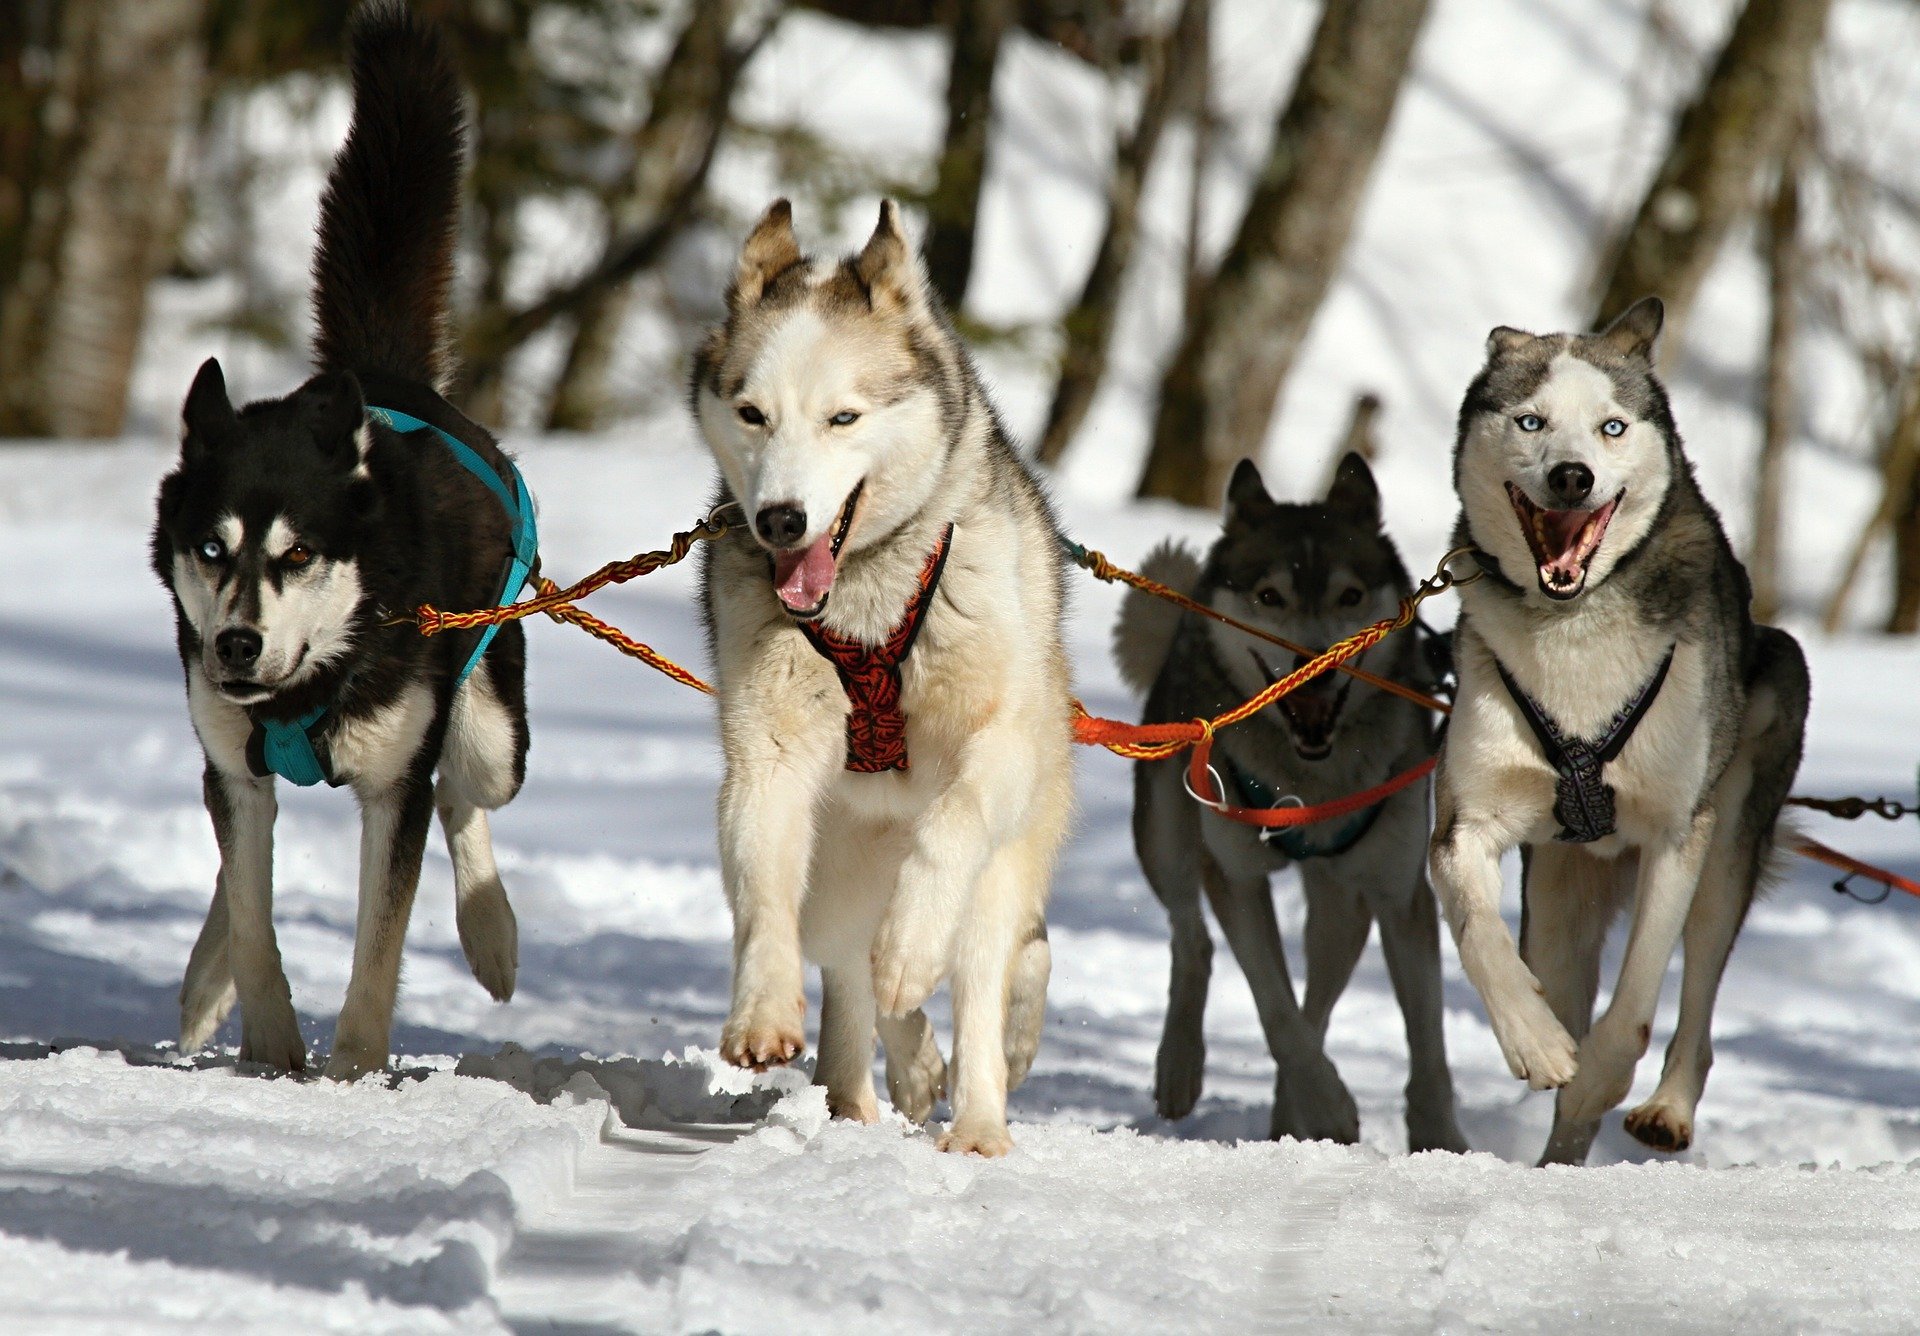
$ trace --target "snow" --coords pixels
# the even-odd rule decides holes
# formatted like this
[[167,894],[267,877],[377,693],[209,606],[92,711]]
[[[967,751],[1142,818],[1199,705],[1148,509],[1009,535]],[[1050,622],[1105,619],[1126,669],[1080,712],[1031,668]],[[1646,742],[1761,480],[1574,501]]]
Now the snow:
[[[1167,971],[1164,919],[1132,860],[1127,764],[1098,751],[1079,756],[1079,825],[1055,885],[1049,1027],[1034,1074],[1012,1102],[1017,1152],[998,1163],[946,1156],[897,1119],[869,1129],[831,1123],[805,1069],[752,1076],[717,1063],[730,931],[712,846],[718,762],[709,703],[564,627],[530,627],[534,746],[527,789],[494,826],[521,933],[521,990],[505,1007],[487,1001],[460,957],[446,856],[432,847],[409,940],[391,1078],[346,1088],[237,1071],[231,1022],[210,1055],[174,1055],[175,993],[216,872],[165,598],[145,566],[152,492],[172,453],[174,407],[199,358],[219,353],[239,395],[280,393],[300,372],[285,352],[202,328],[234,291],[163,283],[127,441],[0,450],[0,789],[0,1295],[12,1329],[858,1331],[1721,1329],[1919,1329],[1920,901],[1857,905],[1801,859],[1750,919],[1721,996],[1714,1067],[1692,1152],[1663,1161],[1607,1123],[1587,1170],[1532,1171],[1551,1105],[1515,1084],[1447,944],[1447,1034],[1472,1156],[1404,1155],[1405,1044],[1384,967],[1370,951],[1333,1018],[1327,1046],[1361,1106],[1361,1147],[1264,1143],[1273,1068],[1231,952],[1216,952],[1206,1098],[1183,1125],[1155,1119],[1149,1092]],[[1429,566],[1447,536],[1449,419],[1490,324],[1573,321],[1592,227],[1633,192],[1663,114],[1633,105],[1631,81],[1663,109],[1688,81],[1638,70],[1633,5],[1438,4],[1346,268],[1314,330],[1265,454],[1277,490],[1297,497],[1318,483],[1354,390],[1385,392],[1388,521],[1413,567]],[[1819,376],[1794,474],[1795,627],[1809,648],[1816,690],[1802,793],[1909,793],[1920,726],[1914,645],[1805,625],[1872,493],[1864,392],[1849,369]],[[1022,40],[1007,67],[973,317],[1006,324],[1049,319],[1074,292],[1099,230],[1097,195],[1114,107],[1082,66]],[[629,330],[651,409],[601,439],[511,435],[539,499],[547,568],[561,579],[663,541],[703,511],[710,471],[678,409],[677,329],[655,310]],[[923,34],[873,36],[797,13],[749,71],[743,112],[764,125],[796,117],[852,158],[911,180],[939,133],[940,44]],[[1170,532],[1205,541],[1208,517],[1123,500],[1146,437],[1144,406],[1171,330],[1186,185],[1177,164],[1153,179],[1146,265],[1130,292],[1112,383],[1056,484],[1069,531],[1126,563]],[[343,794],[289,792],[280,813],[276,922],[304,1033],[325,1049],[351,960],[357,819]],[[1734,252],[1704,294],[1696,326],[1726,330],[1682,359],[1674,397],[1708,490],[1739,529],[1755,431],[1746,379],[1760,314],[1751,258]],[[1225,6],[1219,93],[1230,123],[1207,214],[1222,244],[1308,24],[1251,2]],[[258,105],[246,131],[282,155],[257,204],[264,290],[297,293],[318,171],[340,130],[336,93],[309,87],[287,106]],[[1915,89],[1912,26],[1893,6],[1853,0],[1838,6],[1851,94],[1889,128],[1861,151],[1896,163]],[[593,611],[698,668],[703,646],[685,567],[595,596]],[[1097,714],[1134,710],[1105,656],[1117,591],[1080,580],[1070,628],[1079,691]],[[1029,435],[1045,408],[1045,358],[1001,342],[983,357],[1016,427]],[[1804,818],[1808,834],[1920,876],[1915,826]],[[721,154],[717,189],[743,220],[786,182],[772,151],[744,143]],[[849,243],[872,223],[868,198],[802,203],[802,230]],[[557,273],[593,229],[559,217],[535,220]],[[1673,1020],[1671,984],[1633,1099],[1649,1094]],[[1717,42],[1726,6],[1682,7],[1701,48]],[[1275,885],[1290,947],[1303,917],[1297,881]],[[1809,365],[1840,366],[1824,333]]]

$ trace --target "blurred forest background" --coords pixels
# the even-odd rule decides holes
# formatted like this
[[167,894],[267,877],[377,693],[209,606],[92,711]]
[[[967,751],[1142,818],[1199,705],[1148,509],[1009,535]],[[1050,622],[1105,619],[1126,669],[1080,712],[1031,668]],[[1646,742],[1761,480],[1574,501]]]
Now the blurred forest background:
[[[1753,567],[1760,613],[1775,616],[1794,585],[1802,619],[1920,629],[1920,243],[1920,5],[1908,0],[1599,0],[1535,5],[1458,0],[415,0],[453,33],[475,105],[461,295],[465,409],[516,432],[606,431],[610,449],[678,408],[686,347],[715,312],[738,237],[775,191],[795,196],[803,236],[852,242],[885,192],[916,209],[933,277],[995,376],[1028,387],[1010,414],[1040,463],[1148,497],[1211,505],[1239,456],[1292,451],[1275,427],[1291,393],[1342,406],[1313,456],[1343,445],[1379,457],[1393,419],[1416,427],[1434,488],[1450,412],[1401,389],[1437,360],[1457,401],[1489,324],[1599,323],[1649,291],[1668,300],[1668,365],[1751,427],[1717,493]],[[317,179],[344,126],[342,0],[3,0],[0,4],[0,437],[168,435],[163,406],[200,355],[257,353],[257,395],[290,389],[305,353],[304,269]],[[1378,222],[1434,272],[1370,278],[1420,341],[1445,339],[1445,355],[1408,350],[1335,329],[1342,382],[1299,385],[1303,351],[1351,259],[1405,91],[1415,83],[1485,132],[1455,151],[1439,129],[1420,138],[1419,169],[1444,178],[1456,208]],[[1522,248],[1499,256],[1497,283],[1421,240],[1479,227],[1487,181],[1521,176],[1581,272]],[[1001,288],[1037,288],[1032,301],[983,294],[984,248],[1022,244],[982,201],[994,180],[1034,201],[1021,226],[1074,238],[1034,244],[1038,269],[1002,266]],[[1847,509],[1800,497],[1788,469],[1805,453],[1867,499]],[[1785,532],[1818,527],[1822,568],[1788,581]],[[1525,310],[1492,308],[1521,282],[1548,289]],[[1016,152],[1045,164],[1017,178],[995,160]],[[1425,48],[1442,19],[1453,25],[1444,56]],[[1138,449],[1107,451],[1122,422]],[[1745,293],[1707,302],[1714,281]],[[1572,78],[1592,68],[1605,96]]]

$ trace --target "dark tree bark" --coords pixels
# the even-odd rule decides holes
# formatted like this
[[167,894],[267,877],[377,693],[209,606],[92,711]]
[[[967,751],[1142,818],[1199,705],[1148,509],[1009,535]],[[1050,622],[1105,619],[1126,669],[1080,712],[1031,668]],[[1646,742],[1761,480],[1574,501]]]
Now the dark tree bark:
[[1757,183],[1767,166],[1777,161],[1806,104],[1814,55],[1821,43],[1832,0],[1747,0],[1696,98],[1680,116],[1665,159],[1614,250],[1610,263],[1598,284],[1593,328],[1601,328],[1643,295],[1658,294],[1667,304],[1665,348],[1680,348],[1689,309],[1728,232],[1750,209]]
[[1150,455],[1139,494],[1207,506],[1218,501],[1235,460],[1260,449],[1282,385],[1337,268],[1427,12],[1427,0],[1326,0],[1318,28],[1276,130],[1269,157],[1236,236],[1209,288],[1200,316],[1188,329],[1164,379]]
[[180,198],[170,168],[177,140],[193,116],[202,76],[204,0],[45,0],[13,9],[0,24],[10,86],[3,99],[9,122],[0,134],[9,180],[0,189],[0,435],[113,436],[123,428],[129,383],[144,319],[148,287],[170,260]]
[[927,203],[929,230],[924,250],[930,279],[950,308],[958,312],[964,301],[973,265],[975,231],[992,123],[992,91],[1002,40],[1018,14],[1017,0],[951,0],[951,56],[947,98],[948,119],[935,188]]
[[1903,411],[1886,450],[1886,509],[1890,521],[1894,548],[1892,605],[1886,630],[1898,634],[1920,633],[1920,361],[1909,375]]
[[1785,458],[1792,433],[1797,400],[1794,360],[1801,279],[1799,156],[1796,137],[1787,146],[1764,233],[1769,283],[1769,323],[1762,439],[1756,467],[1752,538],[1747,563],[1752,586],[1754,618],[1772,624],[1782,608],[1779,571],[1784,519],[1782,504]]
[[1191,106],[1196,60],[1205,61],[1209,0],[1184,0],[1174,27],[1155,43],[1148,57],[1148,83],[1134,129],[1118,144],[1110,182],[1108,224],[1077,303],[1064,319],[1060,374],[1038,450],[1041,461],[1056,464],[1079,429],[1105,374],[1119,300],[1138,243],[1141,196],[1164,129],[1175,107],[1184,100]]
[[[666,213],[681,187],[695,172],[703,172],[708,147],[725,125],[732,82],[729,36],[738,8],[735,0],[706,0],[696,4],[657,79],[648,113],[633,142],[633,170],[624,189],[609,204],[610,235],[633,235],[649,227]],[[606,288],[590,299],[579,312],[565,365],[554,389],[548,415],[549,429],[593,430],[606,424],[610,407],[608,380],[619,334],[632,303],[631,281]]]

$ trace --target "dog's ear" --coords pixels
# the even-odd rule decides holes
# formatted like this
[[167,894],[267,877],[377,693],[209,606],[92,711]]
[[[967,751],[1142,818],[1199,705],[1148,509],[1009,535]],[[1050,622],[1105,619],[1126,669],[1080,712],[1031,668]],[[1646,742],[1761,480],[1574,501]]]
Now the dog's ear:
[[902,226],[899,209],[894,200],[886,199],[881,202],[876,228],[853,264],[874,310],[913,308],[920,302],[925,290],[925,274],[918,255],[911,245]]
[[1340,462],[1324,503],[1328,509],[1346,518],[1377,528],[1380,523],[1380,494],[1371,470],[1365,459],[1357,452],[1348,452]]
[[1265,488],[1258,467],[1251,458],[1243,458],[1236,466],[1227,487],[1227,516],[1230,520],[1236,517],[1256,517],[1271,509],[1274,503]]
[[306,422],[316,445],[328,460],[344,471],[360,466],[370,444],[363,393],[357,379],[350,371],[324,373],[311,379],[299,392]]
[[230,401],[222,369],[217,359],[209,358],[200,367],[193,381],[183,407],[183,458],[190,463],[202,462],[212,452],[236,440],[239,434],[237,417]]
[[771,205],[745,241],[738,259],[734,279],[727,295],[729,310],[738,311],[758,301],[768,286],[778,275],[803,260],[793,231],[791,204],[786,198],[779,198]]
[[1664,303],[1658,296],[1646,296],[1636,302],[1614,320],[1597,336],[1600,343],[1622,357],[1650,362],[1655,344],[1664,323]]
[[1487,354],[1490,359],[1500,356],[1517,352],[1536,340],[1537,336],[1525,331],[1509,326],[1498,326],[1491,330],[1486,341]]

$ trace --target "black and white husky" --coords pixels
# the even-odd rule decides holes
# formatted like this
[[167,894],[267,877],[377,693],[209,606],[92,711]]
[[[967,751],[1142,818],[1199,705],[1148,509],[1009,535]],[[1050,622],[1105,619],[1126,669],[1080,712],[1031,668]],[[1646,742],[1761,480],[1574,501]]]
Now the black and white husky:
[[[1657,1091],[1625,1120],[1631,1134],[1661,1151],[1687,1148],[1711,1056],[1709,1025],[1720,978],[1773,846],[1775,823],[1799,764],[1809,688],[1803,653],[1787,633],[1752,622],[1748,580],[1692,473],[1652,358],[1663,306],[1649,297],[1599,335],[1536,335],[1499,327],[1461,409],[1454,473],[1462,508],[1455,544],[1472,547],[1487,576],[1464,588],[1457,636],[1458,700],[1438,770],[1430,871],[1468,976],[1479,992],[1512,1073],[1538,1089],[1560,1088],[1545,1162],[1583,1162],[1602,1116],[1628,1096],[1674,944],[1684,939],[1684,975],[1677,1028]],[[1602,940],[1618,908],[1633,903],[1632,930],[1608,1008],[1593,1021]],[[1520,951],[1499,915],[1501,854],[1519,844],[1527,853]]]
[[[1204,1062],[1203,1022],[1213,950],[1201,903],[1209,903],[1250,985],[1278,1072],[1271,1134],[1354,1142],[1358,1135],[1357,1106],[1322,1047],[1328,1020],[1376,921],[1410,1045],[1406,1124],[1410,1149],[1463,1151],[1443,1036],[1438,917],[1424,875],[1428,786],[1423,780],[1351,816],[1270,833],[1212,815],[1187,792],[1184,757],[1136,765],[1133,833],[1142,869],[1171,919],[1172,961],[1169,1006],[1156,1066],[1155,1102],[1162,1117],[1184,1118],[1201,1093]],[[1203,561],[1179,545],[1163,545],[1145,563],[1146,573],[1235,618],[1306,646],[1325,647],[1394,612],[1411,587],[1398,554],[1381,526],[1379,494],[1364,460],[1349,454],[1324,502],[1291,505],[1272,501],[1251,461],[1241,462],[1230,484],[1224,531]],[[1271,808],[1288,798],[1314,805],[1373,787],[1431,755],[1432,723],[1419,707],[1339,673],[1327,673],[1219,736],[1211,760],[1232,806]],[[1145,723],[1175,722],[1218,715],[1296,667],[1294,656],[1218,622],[1206,621],[1136,591],[1128,593],[1115,637],[1116,658],[1126,680],[1147,695]],[[1307,902],[1305,1003],[1295,997],[1275,915],[1269,876],[1297,862]],[[1425,685],[1430,673],[1413,637],[1403,635],[1360,656],[1365,668],[1411,685]]]
[[275,777],[351,786],[362,808],[359,908],[352,974],[325,1074],[345,1080],[385,1067],[404,936],[436,804],[454,863],[460,937],[477,979],[500,1000],[514,990],[517,924],[495,869],[486,811],[510,801],[523,781],[526,745],[523,632],[511,623],[483,645],[476,631],[427,639],[400,617],[424,601],[449,610],[488,606],[519,590],[531,520],[517,473],[487,433],[452,410],[438,395],[451,372],[445,334],[464,139],[461,89],[440,38],[399,3],[366,7],[352,29],[353,124],[323,196],[315,270],[318,375],[286,397],[233,408],[217,361],[203,365],[185,403],[181,461],[160,487],[153,565],[173,595],[190,712],[207,760],[203,790],[222,858],[214,899],[181,988],[181,1050],[201,1047],[240,1001],[243,1060],[300,1071],[307,1058],[271,924]]

